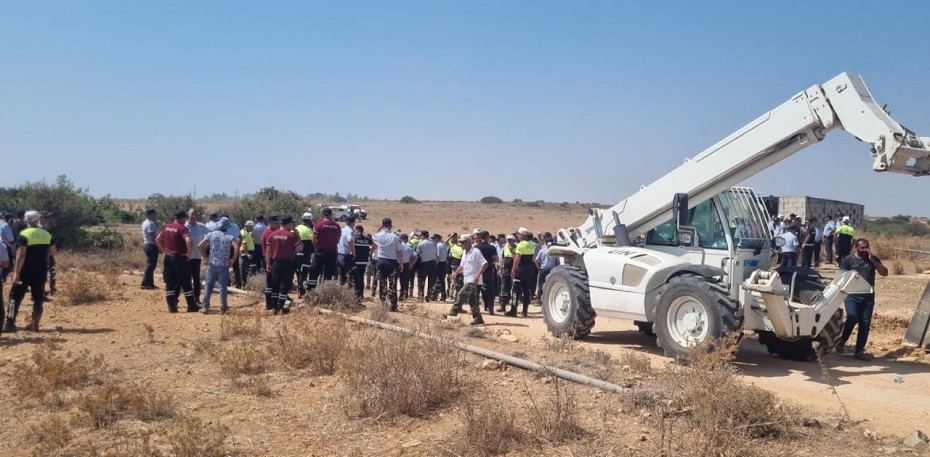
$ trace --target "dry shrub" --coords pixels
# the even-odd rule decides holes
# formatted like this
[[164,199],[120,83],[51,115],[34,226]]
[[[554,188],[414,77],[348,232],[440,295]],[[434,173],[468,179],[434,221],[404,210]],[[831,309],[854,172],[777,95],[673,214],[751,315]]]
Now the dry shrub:
[[[663,438],[660,442],[664,452],[670,452],[676,455],[712,455],[723,456],[752,454],[762,445],[754,440],[763,439],[782,439],[790,437],[792,424],[797,422],[793,412],[781,405],[774,394],[743,382],[738,377],[738,369],[731,364],[737,346],[734,338],[728,338],[724,345],[716,350],[708,351],[704,348],[695,348],[682,359],[683,365],[673,366],[664,378],[669,382],[665,393],[669,396],[659,407],[660,428]],[[685,429],[692,432],[675,436],[675,431]]]
[[626,350],[621,353],[617,360],[617,362],[624,371],[628,371],[636,375],[645,376],[649,376],[653,374],[652,365],[650,359],[644,355],[630,350]]
[[60,282],[61,285],[55,303],[64,306],[73,306],[104,301],[109,299],[119,292],[113,283],[107,279],[105,275],[99,273],[80,270],[64,274]]
[[52,413],[46,416],[34,424],[30,425],[28,433],[30,439],[35,445],[33,449],[32,455],[36,457],[63,457],[69,455],[67,448],[74,438],[67,420],[60,415]]
[[569,335],[565,335],[558,337],[554,337],[549,335],[545,335],[540,339],[542,347],[547,350],[558,353],[571,353],[575,351],[580,347],[576,341]]
[[348,344],[349,330],[345,320],[336,316],[325,316],[315,319],[301,313],[289,321],[284,321],[277,331],[277,344],[272,347],[273,352],[289,367],[296,369],[310,368],[314,374],[327,375],[335,373],[338,360]]
[[304,298],[304,303],[309,306],[317,306],[328,309],[341,312],[356,312],[362,309],[359,298],[355,294],[354,290],[345,285],[340,285],[338,281],[320,281],[314,290],[307,292]]
[[174,399],[170,394],[154,390],[151,386],[144,384],[130,383],[124,385],[116,381],[110,381],[94,389],[77,399],[76,406],[83,414],[90,426],[96,428],[105,428],[125,417],[129,417],[146,422],[162,420],[174,417],[177,413],[177,405]]
[[580,424],[580,409],[572,385],[552,375],[550,384],[553,389],[542,392],[542,399],[535,395],[526,388],[530,397],[532,408],[532,425],[534,429],[533,433],[536,438],[547,442],[554,443],[577,439],[587,434]]
[[273,397],[275,393],[265,377],[256,376],[246,379],[248,380],[241,380],[239,386],[240,388],[244,388],[250,394],[260,397]]
[[383,304],[376,303],[369,307],[368,312],[368,319],[378,322],[392,324],[399,322],[394,318],[388,310],[388,307]]
[[[62,250],[56,256],[56,262],[59,267],[71,271],[98,273],[110,277],[120,274],[124,268],[136,268],[136,263],[132,261],[133,256],[128,251],[120,250],[94,250],[80,251]],[[137,256],[141,258],[138,268],[144,267],[145,263],[144,251],[139,247]]]
[[466,455],[489,456],[504,454],[516,448],[524,436],[516,424],[516,405],[511,402],[507,402],[494,392],[485,390],[470,390],[461,418],[464,426],[464,432],[456,435],[460,440],[456,447],[456,455]]
[[227,341],[234,338],[241,337],[256,337],[262,335],[262,327],[261,316],[258,314],[230,312],[222,317],[220,324],[220,334],[219,339],[222,341]]
[[904,275],[905,273],[905,269],[904,265],[900,262],[896,260],[894,262],[893,260],[891,271],[893,275]]
[[257,299],[264,300],[265,294],[264,296],[266,285],[266,276],[263,272],[250,275],[244,285],[244,289],[252,296]]
[[99,355],[92,355],[86,350],[73,357],[69,351],[64,358],[55,354],[52,344],[43,344],[35,349],[31,356],[31,363],[25,362],[20,362],[14,365],[13,374],[10,379],[12,390],[25,396],[33,398],[45,404],[56,405],[60,406],[63,402],[63,395],[67,389],[81,388],[87,385],[101,383],[105,377],[107,368],[103,356]]
[[211,354],[220,367],[220,371],[234,382],[238,382],[240,377],[264,373],[270,366],[267,347],[250,341],[236,341],[228,344],[220,345],[214,348]]
[[393,333],[382,334],[371,331],[357,333],[353,343],[342,359],[341,373],[344,383],[343,397],[345,410],[350,416],[371,417],[389,417],[399,415],[422,417],[435,408],[444,405],[457,398],[463,383],[461,357],[454,349],[431,340]]
[[229,437],[230,432],[228,428],[219,424],[213,424],[195,416],[185,415],[179,417],[174,421],[165,438],[175,457],[225,457],[233,452],[226,443]]
[[138,439],[131,439],[127,437],[122,437],[121,441],[114,443],[108,443],[104,449],[96,449],[87,454],[97,457],[165,457],[152,442],[151,437],[151,433],[147,431],[143,431]]

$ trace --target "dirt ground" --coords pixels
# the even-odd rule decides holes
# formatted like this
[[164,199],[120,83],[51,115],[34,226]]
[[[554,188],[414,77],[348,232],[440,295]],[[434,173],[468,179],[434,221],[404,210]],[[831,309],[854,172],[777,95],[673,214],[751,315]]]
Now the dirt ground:
[[[250,386],[236,386],[219,370],[214,350],[246,341],[221,341],[226,320],[217,314],[166,313],[162,290],[144,291],[138,288],[139,276],[111,271],[107,277],[110,287],[107,300],[73,307],[59,297],[48,305],[41,333],[4,334],[0,340],[0,401],[9,413],[0,415],[0,456],[53,455],[143,455],[128,443],[173,427],[174,422],[121,420],[103,431],[86,425],[73,405],[81,392],[58,404],[35,404],[13,389],[11,381],[35,355],[38,348],[53,347],[55,354],[68,359],[85,351],[105,357],[110,378],[126,382],[143,382],[148,390],[173,394],[185,414],[199,416],[207,425],[228,427],[228,443],[237,455],[287,456],[328,455],[460,455],[454,445],[463,434],[462,404],[457,403],[423,418],[400,417],[386,420],[348,418],[340,400],[341,378],[275,369],[255,376]],[[802,409],[805,416],[843,416],[845,407],[853,424],[840,431],[825,430],[805,433],[784,455],[848,455],[907,454],[900,444],[905,435],[930,423],[930,403],[925,395],[930,387],[930,359],[924,351],[902,349],[901,337],[930,275],[901,275],[878,279],[876,316],[868,350],[880,356],[868,364],[837,353],[824,359],[828,380],[819,364],[787,361],[769,355],[753,337],[744,338],[734,360],[743,380],[773,393],[787,405]],[[591,337],[578,343],[549,337],[538,306],[531,306],[529,319],[486,316],[487,324],[476,333],[460,323],[441,319],[450,303],[408,303],[393,317],[399,324],[415,328],[444,328],[472,344],[560,367],[593,354],[605,354],[604,364],[616,365],[615,382],[634,387],[642,385],[644,374],[627,368],[642,359],[655,369],[671,364],[651,338],[639,333],[631,322],[599,317]],[[536,439],[507,455],[677,455],[662,451],[664,439],[653,418],[618,397],[591,388],[572,386],[588,437],[558,444]],[[510,204],[486,205],[464,202],[427,202],[409,205],[374,202],[368,206],[373,220],[390,215],[402,230],[425,229],[446,233],[479,227],[494,232],[507,232],[521,226],[549,232],[582,221],[586,210],[577,206],[536,208]],[[537,400],[553,393],[549,378],[515,369],[481,370],[482,359],[468,355],[466,375],[519,404],[519,421],[527,427],[538,418],[532,412]],[[41,447],[49,438],[36,431],[58,416],[70,419],[71,442],[98,443],[93,453],[62,453]],[[275,329],[292,316],[268,316],[251,296],[234,295],[230,298],[234,313],[258,317],[268,329]],[[117,263],[139,266],[137,252]],[[161,434],[153,442],[163,450],[171,446]],[[76,279],[75,272],[62,273],[62,282]],[[62,271],[78,259],[59,261]],[[20,315],[21,323],[28,315],[28,306]]]

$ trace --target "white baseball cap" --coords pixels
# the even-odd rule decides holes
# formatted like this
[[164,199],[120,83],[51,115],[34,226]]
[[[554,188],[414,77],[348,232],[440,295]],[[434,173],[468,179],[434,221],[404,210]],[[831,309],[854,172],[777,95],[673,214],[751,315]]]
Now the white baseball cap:
[[308,212],[306,212],[301,216],[301,220],[308,220],[312,221],[313,220],[313,216],[312,213]]
[[524,227],[520,227],[517,232],[525,235],[532,235],[532,232],[528,229]]
[[458,241],[459,243],[467,241],[471,241],[472,237],[471,236],[466,234],[463,234],[459,236]]
[[39,220],[40,216],[39,212],[34,210],[31,210],[24,213],[24,221],[31,222],[35,222]]
[[475,228],[472,232],[472,234],[476,235],[482,232],[482,229],[478,228]]
[[843,222],[848,222],[850,221],[850,217],[848,216],[844,216],[842,219]]

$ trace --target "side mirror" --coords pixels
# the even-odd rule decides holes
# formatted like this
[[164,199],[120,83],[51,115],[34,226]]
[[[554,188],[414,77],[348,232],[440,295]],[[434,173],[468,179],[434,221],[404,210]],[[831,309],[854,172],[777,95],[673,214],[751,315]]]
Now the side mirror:
[[686,226],[684,227],[679,227],[677,233],[677,239],[679,246],[694,247],[697,243],[697,232],[695,228]]
[[679,227],[690,224],[689,223],[688,193],[675,193],[673,200],[673,217]]

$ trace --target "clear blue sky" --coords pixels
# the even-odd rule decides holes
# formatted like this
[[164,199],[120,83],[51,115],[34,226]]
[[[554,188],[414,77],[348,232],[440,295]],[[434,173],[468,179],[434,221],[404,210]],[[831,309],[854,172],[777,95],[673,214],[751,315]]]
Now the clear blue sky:
[[[66,175],[95,194],[139,198],[155,193],[251,192],[268,185],[302,192],[352,192],[373,197],[472,200],[487,195],[528,200],[617,202],[797,92],[846,70],[862,74],[879,103],[888,104],[895,118],[923,136],[930,136],[930,5],[923,1],[753,2],[348,1],[304,2],[218,1],[4,2],[0,22],[0,148],[3,158],[2,186]],[[930,179],[872,173],[868,147],[838,131],[822,142],[746,182],[763,194],[808,195],[862,202],[872,215],[930,215],[926,201]]]

